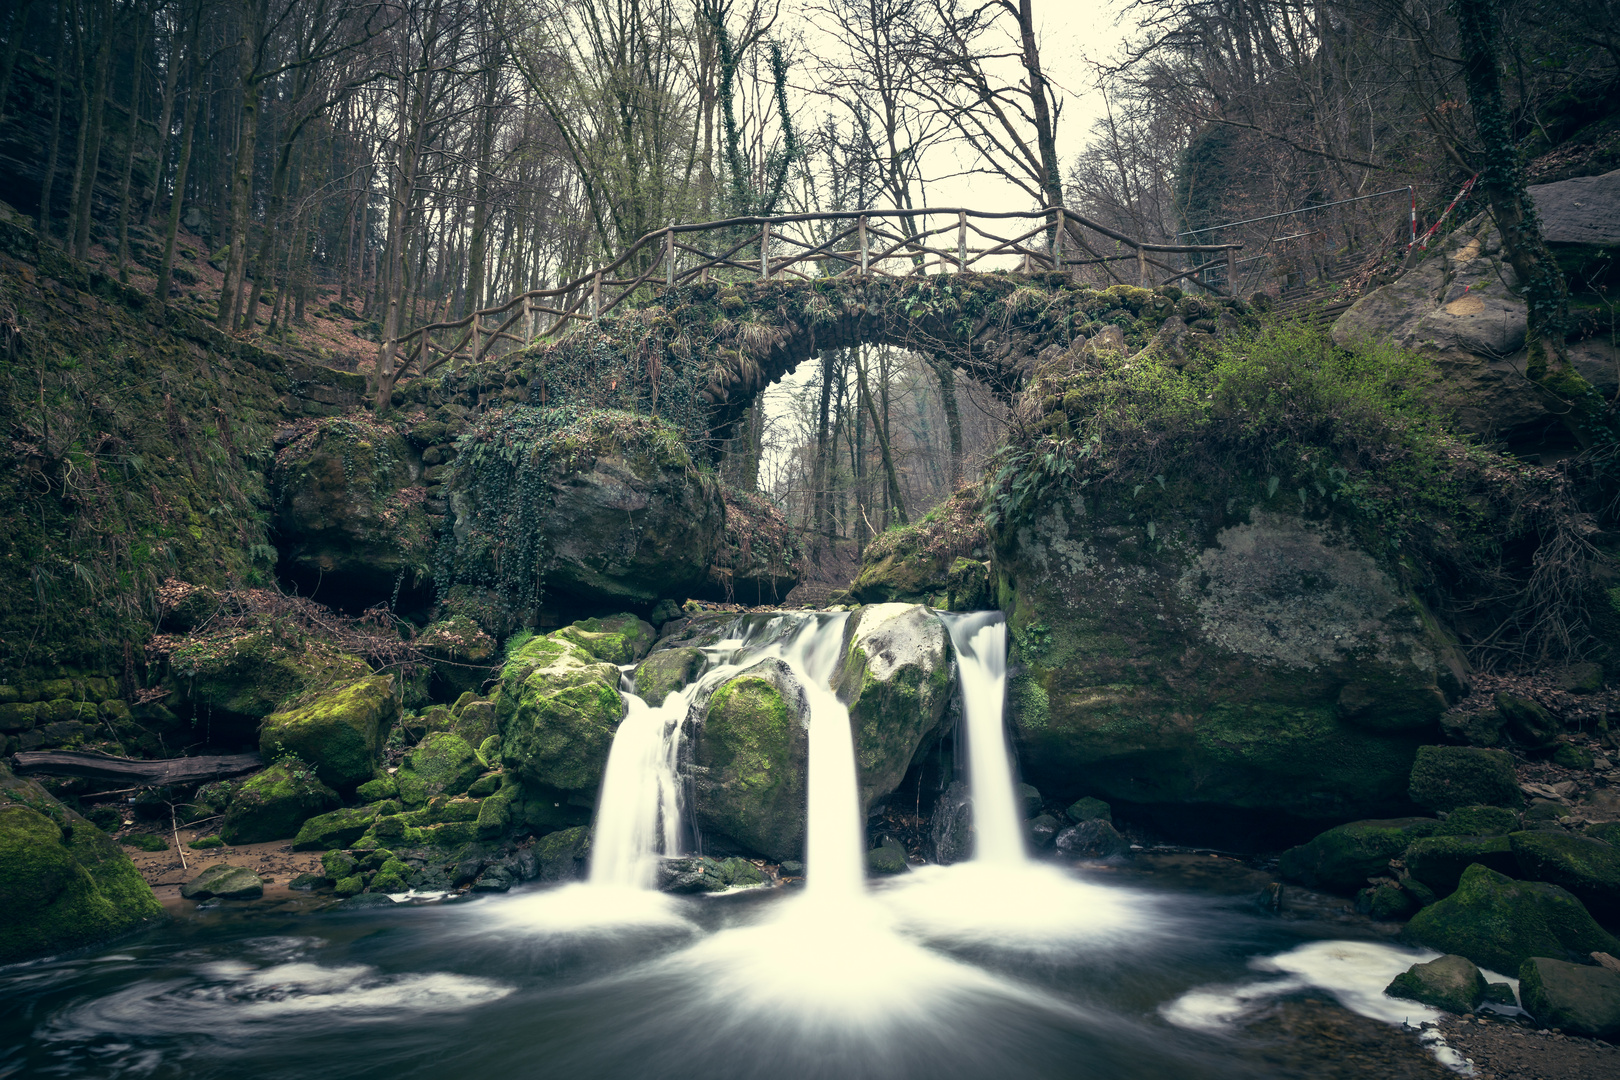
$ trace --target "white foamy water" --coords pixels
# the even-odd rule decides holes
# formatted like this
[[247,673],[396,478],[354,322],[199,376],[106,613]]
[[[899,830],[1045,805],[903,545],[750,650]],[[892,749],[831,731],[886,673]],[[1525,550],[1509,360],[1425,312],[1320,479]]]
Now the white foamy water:
[[976,860],[1018,866],[1026,862],[1020,809],[1014,783],[1014,771],[1006,740],[1004,717],[1006,674],[1006,623],[1000,612],[980,612],[964,615],[941,613],[940,618],[950,635],[956,657],[968,754],[969,780],[971,784]]
[[864,889],[864,832],[861,821],[853,737],[848,709],[831,688],[830,681],[840,658],[846,614],[837,614],[809,619],[782,651],[781,658],[799,677],[805,688],[809,709],[806,848],[807,894],[823,903],[858,896]]

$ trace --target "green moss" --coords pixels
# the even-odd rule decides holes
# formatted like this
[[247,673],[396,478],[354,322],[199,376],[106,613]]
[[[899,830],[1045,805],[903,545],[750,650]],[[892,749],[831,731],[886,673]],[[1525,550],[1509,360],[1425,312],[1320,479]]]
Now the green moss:
[[577,646],[568,642],[536,637],[523,645],[506,663],[496,706],[501,732],[501,760],[530,782],[570,791],[596,791],[614,734],[624,710],[618,690],[619,671],[614,665],[593,661]]
[[147,833],[139,833],[124,838],[122,842],[139,850],[149,852],[165,851],[170,849],[170,841],[158,835]]
[[391,724],[399,717],[400,707],[392,676],[376,675],[325,690],[296,707],[267,717],[260,731],[260,750],[268,760],[290,754],[313,764],[322,782],[339,790],[372,778]]
[[312,768],[296,759],[287,759],[273,765],[245,781],[232,798],[220,835],[227,844],[240,845],[293,837],[306,820],[335,807],[339,801],[335,792],[322,784]]
[[616,665],[630,664],[646,655],[656,639],[656,633],[651,625],[630,614],[620,614],[603,618],[590,618],[552,632],[551,637],[576,644],[593,659]]
[[224,846],[224,842],[218,835],[212,835],[198,838],[189,842],[188,847],[199,850],[205,850],[216,849]]
[[1424,746],[1418,749],[1412,770],[1409,791],[1412,801],[1431,810],[1451,810],[1462,807],[1485,805],[1520,807],[1523,803],[1511,756],[1504,751],[1469,747]]
[[345,848],[363,835],[377,817],[379,808],[373,806],[340,809],[313,817],[304,822],[294,840],[293,847],[295,851],[316,850],[323,851],[336,848]]
[[635,673],[636,693],[655,708],[669,693],[679,691],[696,678],[707,664],[701,650],[693,647],[679,647],[654,652],[641,662]]
[[1511,810],[1496,806],[1470,806],[1451,811],[1442,823],[1436,835],[1443,836],[1491,836],[1504,835],[1517,829],[1519,822],[1518,814]]
[[1479,864],[1501,873],[1517,873],[1517,863],[1506,835],[1486,836],[1438,835],[1415,840],[1406,850],[1402,857],[1411,876],[1424,884],[1438,897],[1447,896],[1454,892],[1463,873],[1470,865]]
[[1567,889],[1583,902],[1598,918],[1608,921],[1620,919],[1620,850],[1594,836],[1582,836],[1548,830],[1513,832],[1508,838],[1523,876],[1559,885]]
[[1445,952],[1463,955],[1478,965],[1498,971],[1515,971],[1531,956],[1564,955],[1567,950],[1585,954],[1595,951],[1615,952],[1620,943],[1597,925],[1580,901],[1560,887],[1536,882],[1518,881],[1475,864],[1465,870],[1453,895],[1421,910],[1409,923],[1404,934],[1416,943]]
[[724,683],[713,695],[694,750],[695,760],[704,771],[697,807],[700,822],[752,850],[777,857],[796,853],[802,838],[804,792],[802,770],[805,745],[792,713],[777,687],[767,678],[745,673]]
[[462,794],[477,778],[483,768],[473,749],[457,735],[445,731],[427,735],[407,757],[395,777],[402,801],[409,806],[421,806],[438,794]]
[[1361,888],[1369,877],[1387,874],[1389,861],[1400,856],[1413,841],[1433,834],[1440,824],[1437,820],[1424,818],[1399,818],[1353,822],[1326,831],[1305,844],[1286,850],[1279,861],[1279,872],[1285,879],[1318,888],[1348,893]]
[[1459,1014],[1471,1012],[1486,995],[1487,983],[1477,966],[1463,956],[1447,955],[1423,964],[1416,964],[1395,978],[1384,991],[1391,996],[1415,1001]]
[[373,802],[396,797],[399,793],[396,781],[391,776],[379,776],[360,785],[357,789],[357,797],[365,802]]

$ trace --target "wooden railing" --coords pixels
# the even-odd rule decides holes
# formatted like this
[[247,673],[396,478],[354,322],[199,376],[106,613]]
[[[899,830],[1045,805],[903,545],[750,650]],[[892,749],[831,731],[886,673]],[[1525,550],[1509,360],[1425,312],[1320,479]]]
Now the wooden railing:
[[[455,320],[426,324],[385,344],[380,369],[395,379],[412,369],[422,375],[457,357],[477,362],[502,342],[523,348],[542,338],[554,337],[624,306],[640,291],[719,278],[728,282],[789,277],[810,280],[832,277],[902,277],[988,268],[991,259],[1017,258],[1019,273],[1065,271],[1088,265],[1102,266],[1117,281],[1123,281],[1109,264],[1134,261],[1137,283],[1146,288],[1196,276],[1205,268],[1179,269],[1152,257],[1149,253],[1224,253],[1229,270],[1240,243],[1198,245],[1145,243],[1060,207],[1024,212],[987,212],[956,208],[868,210],[738,218],[670,226],[642,237],[613,262],[561,286],[518,293],[504,303]],[[1102,255],[1090,248],[1088,231],[1131,249],[1131,254]],[[996,235],[985,224],[1016,219],[1035,222],[1032,227],[1010,236]],[[712,252],[698,242],[705,236],[719,239]],[[813,234],[818,224],[829,234],[818,240]]]

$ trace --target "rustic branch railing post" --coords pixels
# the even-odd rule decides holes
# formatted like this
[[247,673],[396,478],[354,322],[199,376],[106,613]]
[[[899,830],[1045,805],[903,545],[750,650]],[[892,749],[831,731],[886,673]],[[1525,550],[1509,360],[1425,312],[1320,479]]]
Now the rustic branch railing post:
[[670,222],[665,232],[666,280],[666,285],[669,289],[674,287],[676,278],[676,261],[673,222]]
[[421,332],[418,347],[418,354],[416,371],[418,376],[422,375],[426,369],[428,357],[428,334],[425,329]]
[[761,267],[760,272],[763,279],[769,282],[770,278],[769,247],[770,225],[768,220],[762,224],[761,241]]
[[965,210],[959,210],[958,215],[958,273],[965,272],[966,260],[967,230],[967,215]]
[[1055,272],[1062,272],[1063,261],[1062,244],[1062,238],[1064,227],[1064,216],[1060,207],[1054,216],[1054,228],[1050,247],[1053,260],[1053,268]]
[[868,260],[869,254],[867,227],[867,217],[863,214],[858,221],[858,229],[861,273],[863,277],[868,276],[869,266]]
[[481,333],[481,320],[479,315],[476,311],[472,317],[470,342],[472,347],[471,360],[474,364],[478,363],[482,356]]
[[601,270],[597,270],[593,275],[592,290],[592,321],[598,321],[600,317],[601,303],[601,294],[603,275]]
[[522,300],[522,328],[520,335],[523,341],[525,348],[532,343],[533,337],[532,332],[533,328],[532,319],[531,299],[526,291]]
[[1139,274],[1139,287],[1148,288],[1150,284],[1150,273],[1146,253],[1139,244],[1136,249]]
[[1226,252],[1227,282],[1227,292],[1229,296],[1236,296],[1237,279],[1236,270],[1235,249],[1229,247]]

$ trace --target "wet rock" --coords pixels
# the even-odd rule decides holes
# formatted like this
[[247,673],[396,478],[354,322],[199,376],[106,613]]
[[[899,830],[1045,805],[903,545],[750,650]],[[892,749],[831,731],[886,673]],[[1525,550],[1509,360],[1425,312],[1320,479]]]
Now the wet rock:
[[192,634],[170,654],[167,684],[175,693],[169,701],[177,707],[208,718],[212,729],[221,733],[240,730],[244,737],[256,738],[256,725],[291,698],[370,676],[370,668],[364,661],[317,639],[303,639],[266,626],[243,630],[235,628]]
[[1463,871],[1457,890],[1449,897],[1420,910],[1408,924],[1403,934],[1411,941],[1440,951],[1461,954],[1480,966],[1499,971],[1515,971],[1530,957],[1575,952],[1581,955],[1620,948],[1620,942],[1600,928],[1577,898],[1558,886],[1516,880],[1477,864]]
[[1417,897],[1400,883],[1385,881],[1360,891],[1356,898],[1356,908],[1358,912],[1376,921],[1394,921],[1403,920],[1420,907],[1421,903]]
[[377,674],[323,691],[293,708],[270,715],[262,724],[259,741],[260,751],[268,761],[289,754],[311,764],[322,782],[335,789],[350,788],[372,777],[380,760],[380,752],[392,725],[400,716],[400,703],[392,677]]
[[372,805],[352,808],[344,808],[307,819],[300,828],[292,845],[295,851],[322,851],[348,847],[356,841],[372,826],[378,815],[378,806]]
[[205,900],[213,898],[230,899],[256,899],[263,895],[263,881],[250,869],[222,864],[217,864],[206,869],[180,888],[182,898],[193,900]]
[[972,797],[970,787],[963,781],[953,781],[936,800],[932,817],[931,834],[934,862],[945,866],[972,858],[975,842],[972,813]]
[[478,692],[497,672],[497,642],[470,618],[459,615],[430,624],[414,639],[413,644],[430,659],[435,687],[439,697],[447,699],[458,698],[464,692]]
[[1561,732],[1561,724],[1540,704],[1530,699],[1499,692],[1494,697],[1496,708],[1504,720],[1503,731],[1517,744],[1530,749],[1544,748],[1553,744]]
[[990,563],[983,561],[958,556],[951,565],[946,575],[947,609],[956,612],[968,612],[986,610],[995,606],[991,586]]
[[937,727],[951,696],[948,636],[942,623],[927,607],[891,603],[865,605],[851,616],[845,626],[844,653],[831,684],[848,706],[853,727],[863,813],[898,786],[923,740]]
[[240,845],[294,837],[305,821],[336,807],[340,803],[336,793],[322,783],[311,767],[296,759],[284,759],[250,778],[234,792],[219,835],[227,844]]
[[1130,847],[1129,841],[1120,835],[1109,822],[1099,819],[1092,819],[1067,827],[1057,834],[1054,841],[1057,850],[1069,857],[1089,857],[1106,858],[1126,853]]
[[1477,863],[1500,873],[1518,874],[1519,866],[1507,837],[1500,835],[1490,837],[1468,836],[1435,836],[1415,840],[1401,856],[1410,875],[1431,889],[1437,898],[1448,896],[1455,891],[1463,873],[1469,866]]
[[768,880],[763,870],[749,860],[738,857],[732,857],[723,861],[723,878],[729,887],[739,887],[762,884]]
[[658,888],[665,892],[680,894],[723,891],[727,886],[725,865],[718,860],[707,857],[679,857],[660,859],[657,874]]
[[9,964],[100,942],[161,919],[164,911],[126,854],[100,830],[54,798],[35,781],[17,778],[0,762],[0,908],[5,924],[0,934],[0,964]]
[[423,805],[439,794],[455,795],[463,793],[479,777],[483,767],[472,747],[457,735],[447,732],[430,733],[406,756],[395,778],[402,802],[411,807]]
[[1040,793],[1034,786],[1026,783],[1019,783],[1015,793],[1018,800],[1021,817],[1028,819],[1040,813],[1043,803]]
[[1473,806],[1454,810],[1445,817],[1435,835],[1440,836],[1493,836],[1504,835],[1517,830],[1520,816],[1513,810],[1496,806]]
[[779,860],[800,855],[804,841],[808,759],[808,698],[790,669],[774,658],[757,663],[718,687],[710,698],[702,721],[693,734],[694,817],[704,834],[715,834],[742,848]]
[[633,663],[646,655],[656,640],[656,632],[651,625],[630,614],[621,614],[602,618],[591,618],[577,622],[553,632],[551,636],[556,640],[567,641],[577,645],[594,659],[617,666]]
[[1031,847],[1038,851],[1053,844],[1056,836],[1063,826],[1058,819],[1048,814],[1041,814],[1027,822],[1026,834]]
[[1523,801],[1514,770],[1512,757],[1504,751],[1471,747],[1425,746],[1419,748],[1411,771],[1408,793],[1413,802],[1430,810],[1443,811],[1478,805],[1520,807]]
[[1286,880],[1324,890],[1349,893],[1365,885],[1368,878],[1388,873],[1388,861],[1401,855],[1415,839],[1432,835],[1441,823],[1432,818],[1394,818],[1352,822],[1326,831],[1305,844],[1286,850],[1279,860],[1279,872]]
[[677,647],[653,652],[637,667],[634,677],[637,694],[653,707],[659,706],[668,694],[681,690],[701,674],[706,662],[702,651],[693,647]]
[[498,864],[484,869],[474,881],[472,887],[474,892],[507,892],[517,881],[517,875],[507,866]]
[[1523,1007],[1541,1023],[1565,1032],[1590,1038],[1613,1040],[1620,1037],[1620,973],[1600,966],[1579,965],[1548,957],[1534,957],[1526,960],[1518,970]]
[[535,861],[537,879],[546,882],[582,880],[587,873],[590,849],[590,830],[587,825],[551,833],[536,840],[530,850]]
[[879,846],[866,852],[866,865],[869,873],[881,875],[890,875],[905,872],[909,869],[907,854],[904,847],[892,837],[884,837]]
[[1568,743],[1560,743],[1554,750],[1550,760],[1555,764],[1568,769],[1580,771],[1590,770],[1594,767],[1595,761],[1593,754],[1587,749]]
[[1596,837],[1538,830],[1515,832],[1508,837],[1522,877],[1563,886],[1582,901],[1595,917],[1606,922],[1620,921],[1620,850]]
[[532,637],[509,650],[495,702],[501,737],[501,760],[527,781],[570,792],[596,794],[614,734],[625,708],[618,692],[619,669],[611,663],[600,661],[579,645],[553,636]]
[[1107,802],[1087,796],[1077,800],[1066,809],[1065,814],[1069,821],[1076,823],[1097,819],[1112,823],[1111,808]]
[[1500,712],[1493,709],[1470,713],[1462,712],[1448,712],[1441,717],[1441,730],[1446,739],[1452,742],[1487,748],[1499,746],[1503,740],[1502,729],[1505,719]]
[[1470,1012],[1486,997],[1487,983],[1477,966],[1465,957],[1449,953],[1428,963],[1415,964],[1393,980],[1384,991],[1390,996],[1415,1001],[1458,1014]]
[[297,875],[289,881],[288,888],[293,891],[313,891],[319,889],[331,887],[335,882],[329,877],[311,872],[305,872]]

